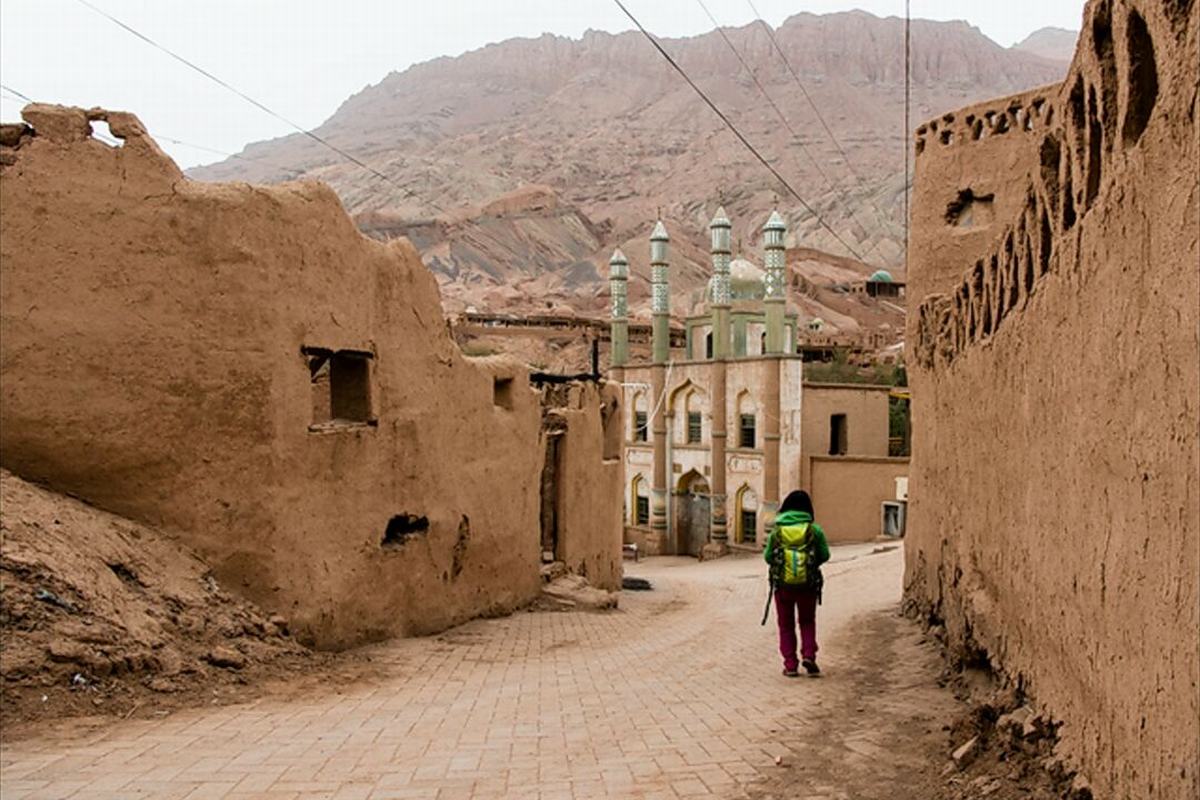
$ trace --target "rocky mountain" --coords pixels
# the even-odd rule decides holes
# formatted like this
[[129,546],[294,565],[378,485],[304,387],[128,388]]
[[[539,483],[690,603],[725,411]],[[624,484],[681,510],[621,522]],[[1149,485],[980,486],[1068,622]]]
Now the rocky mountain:
[[1021,42],[1013,46],[1014,49],[1060,63],[1067,66],[1073,58],[1079,34],[1077,31],[1053,27],[1046,27],[1033,32]]
[[[272,182],[302,176],[327,180],[370,236],[410,236],[439,277],[448,310],[474,305],[491,310],[542,309],[564,305],[582,312],[603,312],[607,257],[619,245],[632,261],[631,312],[648,306],[647,236],[659,213],[672,233],[673,288],[684,300],[708,279],[707,222],[721,201],[731,215],[742,250],[757,259],[761,225],[776,204],[789,221],[789,244],[846,257],[851,252],[776,182],[637,31],[618,34],[590,31],[577,40],[552,35],[504,41],[454,58],[439,58],[390,75],[347,99],[316,133],[382,171],[404,190],[360,170],[301,134],[249,145],[240,157],[190,171],[197,179]],[[902,265],[904,157],[908,137],[904,121],[904,22],[856,11],[826,15],[798,14],[774,31],[800,82],[780,60],[762,24],[724,30],[788,122],[782,123],[717,31],[690,38],[661,40],[665,48],[863,262],[861,271]],[[970,103],[1062,79],[1063,65],[1029,52],[1001,47],[964,22],[912,21],[912,127],[936,114]],[[820,109],[841,148],[825,133],[807,98]]]

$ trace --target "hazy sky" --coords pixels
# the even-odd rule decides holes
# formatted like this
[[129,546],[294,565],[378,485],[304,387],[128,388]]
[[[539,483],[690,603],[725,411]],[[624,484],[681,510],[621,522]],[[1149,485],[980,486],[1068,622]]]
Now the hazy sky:
[[[588,28],[617,32],[633,27],[611,0],[189,0],[88,0],[95,5],[306,128],[319,126],[348,95],[412,64],[443,55],[454,55],[515,36],[538,36],[544,31],[578,38]],[[40,101],[133,111],[157,137],[170,137],[234,154],[248,142],[284,135],[292,129],[158,51],[75,0],[0,0],[0,83]],[[912,16],[940,20],[965,18],[1002,46],[1009,46],[1043,26],[1079,29],[1084,0],[912,0]],[[651,32],[667,36],[695,35],[713,27],[695,0],[624,0]],[[756,7],[773,26],[801,11],[820,13],[858,8],[883,16],[903,16],[904,0],[755,0]],[[744,25],[755,18],[746,0],[704,0],[722,25]],[[159,140],[183,167],[220,160],[220,155]],[[0,94],[0,120],[17,120],[23,102]]]

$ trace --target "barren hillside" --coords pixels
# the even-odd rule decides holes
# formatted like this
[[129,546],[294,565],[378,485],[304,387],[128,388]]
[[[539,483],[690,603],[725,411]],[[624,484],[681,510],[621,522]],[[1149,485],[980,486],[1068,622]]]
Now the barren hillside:
[[[759,227],[782,191],[638,33],[587,32],[579,41],[557,36],[509,40],[452,58],[440,58],[391,75],[347,99],[317,133],[382,170],[413,193],[408,197],[299,134],[248,146],[240,158],[193,170],[192,177],[208,180],[280,181],[301,173],[331,182],[365,231],[376,236],[408,235],[440,278],[445,303],[451,311],[472,303],[491,310],[566,306],[596,314],[604,308],[604,265],[612,248],[620,245],[633,260],[632,310],[646,303],[646,235],[659,208],[673,235],[674,289],[683,296],[702,285],[707,275],[706,222],[722,200],[744,249],[757,252]],[[776,34],[805,88],[841,142],[860,183],[822,129],[802,92],[758,24],[726,31],[788,119],[797,139],[782,125],[716,31],[688,39],[663,40],[665,47],[869,264],[894,268],[902,262],[903,116],[903,20],[850,12],[820,16],[802,13],[787,20]],[[1061,79],[1065,66],[1027,52],[1002,48],[963,22],[913,22],[913,122],[973,101]],[[849,254],[801,206],[785,198],[777,200],[791,226],[790,243],[838,255]]]
[[1035,31],[1019,43],[1014,45],[1013,49],[1029,53],[1053,61],[1062,63],[1066,67],[1074,55],[1079,34],[1077,31],[1053,27],[1047,27]]

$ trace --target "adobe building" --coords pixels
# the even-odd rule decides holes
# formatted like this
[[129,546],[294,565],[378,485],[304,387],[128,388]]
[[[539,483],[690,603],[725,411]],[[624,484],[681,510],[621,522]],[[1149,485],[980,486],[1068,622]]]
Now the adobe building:
[[851,286],[851,292],[858,294],[863,294],[875,298],[885,298],[904,299],[906,283],[894,279],[890,272],[880,269],[871,274],[866,280]]
[[776,211],[764,226],[765,271],[742,259],[731,259],[730,221],[722,208],[710,223],[713,269],[704,312],[687,317],[683,348],[670,346],[668,233],[660,220],[651,235],[653,350],[650,362],[631,362],[628,345],[628,261],[618,249],[610,261],[612,312],[611,378],[623,387],[625,415],[626,540],[649,554],[670,553],[715,557],[735,548],[762,549],[783,495],[795,488],[809,489],[831,542],[873,540],[881,531],[881,504],[896,497],[896,478],[907,476],[907,460],[888,457],[888,387],[805,384],[803,378],[803,340],[798,331],[798,316],[787,311],[784,240],[787,226]]
[[903,536],[909,457],[892,454],[890,432],[890,404],[893,388],[885,385],[820,383],[805,381],[802,393],[800,487],[810,492],[819,515],[818,519],[831,543],[868,541],[881,535]]
[[[307,180],[268,187],[188,181],[131,114],[30,104],[22,113],[27,125],[4,125],[0,155],[0,465],[23,477],[166,532],[198,551],[224,586],[283,616],[305,641],[332,649],[383,637],[436,631],[483,613],[507,612],[537,596],[543,551],[605,589],[620,585],[622,475],[618,392],[599,384],[578,384],[544,408],[523,367],[497,360],[467,361],[452,340],[443,319],[435,281],[407,239],[382,243],[360,235],[328,186]],[[112,148],[91,136],[91,122],[105,120],[122,145]]]
[[1033,698],[1040,710],[1061,721],[1059,751],[1087,776],[1096,797],[1181,799],[1200,797],[1200,592],[1200,309],[1200,149],[1197,65],[1200,61],[1200,19],[1195,2],[1089,1],[1074,61],[1064,82],[945,114],[917,128],[909,287],[916,310],[909,318],[909,376],[915,392],[905,595],[910,608],[932,622],[943,622],[951,644],[966,660],[990,664]]

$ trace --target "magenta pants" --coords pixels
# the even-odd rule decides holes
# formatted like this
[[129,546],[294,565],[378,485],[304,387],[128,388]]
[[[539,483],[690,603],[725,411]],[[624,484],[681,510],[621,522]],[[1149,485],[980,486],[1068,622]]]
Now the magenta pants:
[[785,670],[798,670],[796,626],[799,622],[801,658],[815,660],[818,649],[816,634],[815,617],[818,597],[815,592],[802,589],[780,586],[776,588],[774,598],[779,631],[779,648],[784,661]]

